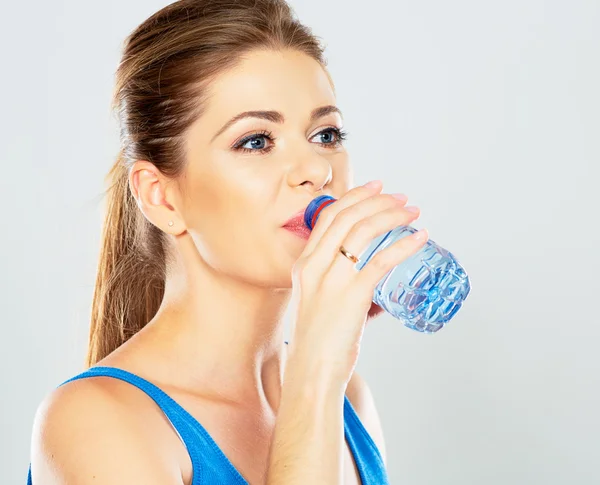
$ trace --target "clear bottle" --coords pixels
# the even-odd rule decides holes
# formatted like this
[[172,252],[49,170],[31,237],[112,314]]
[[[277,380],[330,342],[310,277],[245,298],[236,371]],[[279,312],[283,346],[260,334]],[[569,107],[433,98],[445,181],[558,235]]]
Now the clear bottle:
[[[459,311],[471,288],[468,276],[454,255],[429,239],[419,251],[389,271],[378,284],[374,292],[373,301],[409,328],[424,333],[437,332]],[[418,231],[410,226],[399,226],[387,233],[375,238],[366,249],[358,256],[360,260],[355,266],[359,270],[372,259],[375,254],[402,238]],[[322,209],[337,199],[327,195],[316,197],[308,206],[304,215],[304,223],[312,230]]]

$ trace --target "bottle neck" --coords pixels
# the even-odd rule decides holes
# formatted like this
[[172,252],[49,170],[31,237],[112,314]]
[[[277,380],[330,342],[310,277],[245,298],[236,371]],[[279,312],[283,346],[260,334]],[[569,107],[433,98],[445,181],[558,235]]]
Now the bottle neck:
[[304,217],[304,221],[307,227],[312,230],[316,223],[321,212],[324,208],[337,200],[333,197],[328,195],[322,195],[312,200],[308,206],[305,212]]

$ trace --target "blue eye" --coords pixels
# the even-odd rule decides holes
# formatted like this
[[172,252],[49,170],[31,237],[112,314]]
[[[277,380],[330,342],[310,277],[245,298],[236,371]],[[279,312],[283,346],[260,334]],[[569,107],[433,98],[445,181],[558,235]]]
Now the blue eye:
[[[260,132],[249,135],[233,146],[233,149],[247,153],[267,153],[273,149],[275,140],[271,132],[265,130]],[[347,134],[339,128],[333,127],[329,127],[316,134],[313,138],[319,137],[322,139],[316,143],[326,148],[336,148],[341,145]],[[266,140],[270,141],[267,146]]]
[[322,143],[329,144],[333,141],[335,141],[335,139],[331,131],[331,130],[327,131],[324,131],[318,134],[318,136],[321,136]]
[[265,153],[271,150],[275,146],[271,143],[269,146],[265,146],[267,138],[271,142],[276,141],[273,137],[271,132],[265,131],[260,132],[252,134],[248,136],[243,139],[233,147],[235,150],[239,150],[243,152],[254,153]]
[[342,144],[345,139],[346,139],[347,133],[340,129],[335,127],[330,127],[318,133],[315,137],[321,137],[321,142],[317,142],[322,146],[331,148],[335,148]]
[[[254,137],[245,142],[242,146],[246,149],[252,149],[263,150],[265,147],[265,137],[266,136],[262,135],[260,136]],[[249,144],[251,146],[245,146]]]

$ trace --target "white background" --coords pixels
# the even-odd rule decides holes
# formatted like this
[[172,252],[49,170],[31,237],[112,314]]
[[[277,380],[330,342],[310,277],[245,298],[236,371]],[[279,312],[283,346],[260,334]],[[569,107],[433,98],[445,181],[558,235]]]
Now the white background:
[[[600,1],[412,1],[298,0],[291,2],[300,18],[323,38],[345,121],[356,184],[381,177],[385,192],[404,192],[423,212],[415,227],[427,227],[432,239],[455,254],[471,276],[472,294],[449,326],[433,336],[417,334],[386,314],[371,324],[365,334],[359,369],[373,390],[386,433],[391,483],[417,485],[598,484],[600,367],[599,255]],[[154,0],[52,1],[7,2],[2,2],[0,156],[1,247],[0,420],[0,483],[25,483],[33,415],[44,394],[83,369],[102,218],[104,178],[118,150],[118,131],[108,105],[124,36],[167,2]]]

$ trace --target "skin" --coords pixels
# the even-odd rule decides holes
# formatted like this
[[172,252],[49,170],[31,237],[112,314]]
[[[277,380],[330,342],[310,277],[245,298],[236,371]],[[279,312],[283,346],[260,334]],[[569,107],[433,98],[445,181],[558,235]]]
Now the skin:
[[[311,122],[310,115],[317,108],[337,105],[329,76],[316,61],[296,51],[252,51],[235,68],[220,75],[210,84],[206,110],[185,135],[186,165],[182,178],[169,180],[147,161],[137,160],[130,174],[130,186],[144,217],[170,235],[176,260],[167,274],[165,297],[158,313],[146,327],[98,364],[122,368],[154,382],[190,412],[208,431],[232,463],[251,485],[265,483],[269,452],[282,391],[287,348],[283,341],[283,318],[291,296],[291,269],[307,241],[280,226],[322,192],[339,198],[350,189],[352,176],[347,151],[328,128],[343,126],[341,114],[333,111]],[[188,453],[158,407],[141,391],[116,379],[96,377],[70,383],[53,391],[42,403],[36,415],[32,449],[32,471],[34,482],[47,484],[86,483],[190,483],[192,470]],[[385,446],[379,417],[368,384],[354,372],[345,392],[385,459]],[[259,137],[244,147],[274,146],[269,153],[245,153],[231,149],[237,140],[262,130],[272,131],[275,142]],[[226,122],[243,111],[270,110],[283,114],[283,123],[254,118],[242,119],[218,134]],[[360,484],[349,448],[344,444],[343,484]],[[371,317],[382,311],[373,306]]]

